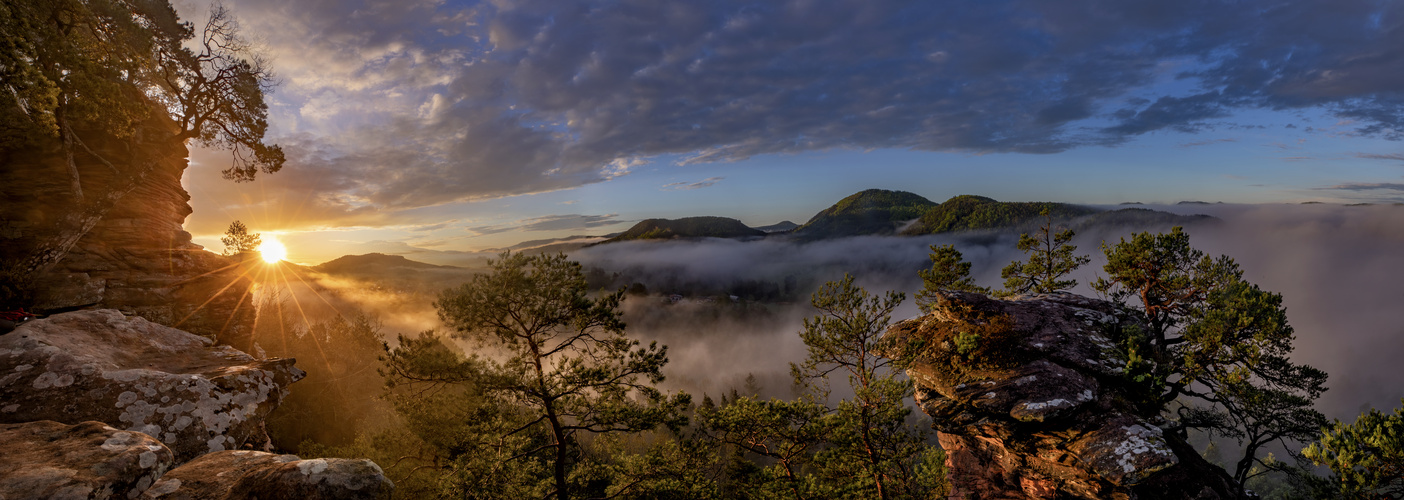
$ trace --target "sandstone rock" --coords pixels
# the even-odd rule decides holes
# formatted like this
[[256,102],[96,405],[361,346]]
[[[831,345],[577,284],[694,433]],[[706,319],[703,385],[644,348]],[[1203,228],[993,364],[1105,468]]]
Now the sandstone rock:
[[146,434],[118,430],[99,422],[84,422],[73,426],[51,421],[38,421],[19,424],[0,424],[0,449],[5,450],[5,459],[0,462],[0,498],[9,499],[47,498],[52,499],[69,499],[134,498],[149,487],[169,468],[173,461],[172,451]]
[[[25,285],[34,295],[29,302],[16,304],[45,314],[82,307],[113,308],[248,350],[254,315],[249,290],[253,285],[234,260],[211,253],[194,244],[181,224],[192,211],[180,180],[187,165],[188,150],[180,142],[163,140],[175,125],[158,114],[144,125],[149,130],[136,148],[128,149],[126,142],[87,131],[85,143],[114,164],[119,173],[87,154],[74,155],[86,197],[97,197],[154,161],[154,168],[147,172],[138,188],[122,197],[69,251],[49,272],[34,277]],[[57,234],[58,220],[78,207],[70,191],[70,177],[57,139],[36,139],[37,143],[22,149],[0,151],[0,200],[0,262],[16,262]],[[132,160],[132,150],[139,151],[141,160]]]
[[373,461],[362,459],[300,459],[296,456],[247,451],[225,451],[205,455],[169,472],[144,493],[143,499],[182,500],[285,499],[294,500],[349,499],[390,499],[394,485]]
[[159,439],[174,451],[178,464],[208,452],[242,448],[265,448],[269,441],[262,422],[284,396],[286,386],[305,375],[288,359],[259,360],[227,346],[213,346],[211,340],[108,309],[65,313],[24,323],[15,330],[0,337],[0,423],[52,420],[68,423],[96,420],[123,430],[143,432]]
[[1156,408],[1137,408],[1134,385],[1123,375],[1128,361],[1113,340],[1119,332],[1142,326],[1115,304],[1065,293],[996,299],[979,294],[952,292],[942,296],[931,314],[901,322],[888,329],[888,337],[918,350],[916,361],[906,371],[915,383],[917,404],[931,417],[946,452],[953,499],[1150,498],[1234,498],[1232,479],[1222,470],[1204,461],[1182,440],[1161,430]]

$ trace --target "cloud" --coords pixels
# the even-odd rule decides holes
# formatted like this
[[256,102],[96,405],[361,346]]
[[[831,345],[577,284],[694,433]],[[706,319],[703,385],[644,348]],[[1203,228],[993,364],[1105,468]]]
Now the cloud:
[[618,214],[598,215],[590,215],[571,214],[567,215],[551,215],[524,219],[503,224],[472,227],[467,228],[468,232],[474,236],[479,236],[500,233],[510,231],[556,231],[574,229],[585,229],[618,224],[624,221],[618,220]]
[[1383,154],[1361,153],[1354,153],[1352,156],[1359,158],[1370,159],[1400,161],[1404,161],[1404,154]]
[[661,187],[665,189],[674,190],[693,190],[712,186],[724,179],[724,177],[712,177],[696,182],[677,182],[665,184]]
[[1404,191],[1404,183],[1346,183],[1328,187],[1314,188],[1320,190],[1337,190],[1360,191],[1391,190],[1389,191]]
[[1238,142],[1238,139],[1234,138],[1222,138],[1218,139],[1213,139],[1188,142],[1180,144],[1176,147],[1185,148],[1205,146],[1223,143],[1229,143]]
[[317,172],[312,185],[340,193],[314,201],[328,218],[364,210],[391,211],[570,188],[617,178],[649,160],[677,156],[685,163],[736,161],[758,155],[819,150],[892,148],[979,153],[1054,153],[1077,147],[1119,144],[1139,135],[1161,131],[1192,133],[1212,129],[1241,111],[1315,109],[1338,117],[1352,134],[1399,139],[1404,116],[1404,4],[1349,0],[1338,2],[1133,2],[1077,1],[834,2],[693,2],[528,0],[484,3],[384,0],[279,2],[272,0],[228,0],[250,34],[262,38],[285,84],[270,97],[275,132],[296,161],[279,176],[301,168]]

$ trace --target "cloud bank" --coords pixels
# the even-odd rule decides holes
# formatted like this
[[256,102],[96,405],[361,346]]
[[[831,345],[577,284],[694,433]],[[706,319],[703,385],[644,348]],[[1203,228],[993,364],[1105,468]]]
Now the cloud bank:
[[[332,222],[374,210],[399,210],[452,202],[563,189],[623,176],[646,160],[668,154],[684,163],[732,161],[763,154],[835,149],[893,148],[980,153],[1052,153],[1094,145],[1114,145],[1159,130],[1195,132],[1231,124],[1238,113],[1253,110],[1319,110],[1351,122],[1351,134],[1400,139],[1404,119],[1404,3],[1357,0],[1322,2],[1105,1],[866,1],[696,2],[523,0],[510,2],[370,0],[229,0],[248,32],[262,39],[285,83],[273,97],[275,121],[290,162],[288,195],[314,193],[310,208]],[[199,19],[202,6],[194,0],[181,8],[186,17]]]

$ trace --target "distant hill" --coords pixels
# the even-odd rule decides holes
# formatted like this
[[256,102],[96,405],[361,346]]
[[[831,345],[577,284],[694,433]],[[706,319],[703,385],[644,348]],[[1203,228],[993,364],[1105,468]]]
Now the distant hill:
[[909,192],[869,189],[850,195],[817,214],[803,225],[795,229],[792,233],[804,239],[817,239],[858,235],[895,234],[902,224],[918,217],[937,204],[921,196]]
[[719,238],[762,237],[767,234],[760,230],[751,228],[735,219],[709,216],[674,219],[648,219],[640,222],[618,236],[606,240],[602,243],[636,240],[646,240],[711,237]]
[[787,220],[774,224],[765,226],[755,227],[755,229],[768,233],[772,233],[789,231],[799,227],[799,224]]
[[1075,230],[1097,226],[1114,226],[1118,225],[1144,229],[1155,227],[1178,226],[1185,226],[1202,223],[1220,221],[1220,219],[1207,215],[1182,215],[1142,208],[1126,208],[1122,209],[1099,212],[1078,220],[1072,225]]
[[412,269],[458,269],[453,266],[443,266],[414,261],[399,255],[391,255],[380,253],[370,253],[362,255],[346,255],[310,268],[315,271],[331,274],[361,273],[371,269],[382,270],[391,268]]
[[1075,205],[1050,202],[1002,202],[986,197],[961,194],[925,211],[920,217],[917,223],[903,230],[903,234],[914,235],[939,233],[953,231],[1013,228],[1037,219],[1045,208],[1054,219],[1065,219],[1098,213],[1097,209]]

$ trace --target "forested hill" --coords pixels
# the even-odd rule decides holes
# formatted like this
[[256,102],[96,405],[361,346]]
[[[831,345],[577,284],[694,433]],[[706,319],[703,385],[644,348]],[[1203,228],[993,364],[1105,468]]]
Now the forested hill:
[[651,240],[681,238],[698,238],[703,237],[726,238],[759,237],[766,236],[765,232],[751,228],[736,219],[711,216],[701,216],[676,219],[648,219],[640,222],[621,234],[602,243],[636,240]]
[[1055,219],[1067,219],[1102,212],[1092,208],[1069,204],[1049,202],[1002,202],[986,197],[962,194],[930,208],[921,214],[917,222],[903,230],[903,234],[915,235],[967,230],[996,229],[1015,227],[1041,217],[1041,213],[1045,210]]
[[414,261],[399,255],[389,255],[381,253],[370,253],[362,255],[347,255],[312,267],[313,270],[331,274],[362,272],[369,269],[403,268],[410,269],[443,269],[452,268],[452,266],[443,266]]
[[910,192],[868,189],[849,196],[820,212],[791,233],[803,239],[819,239],[848,236],[883,234],[894,234],[903,223],[919,217],[937,204],[923,197]]

